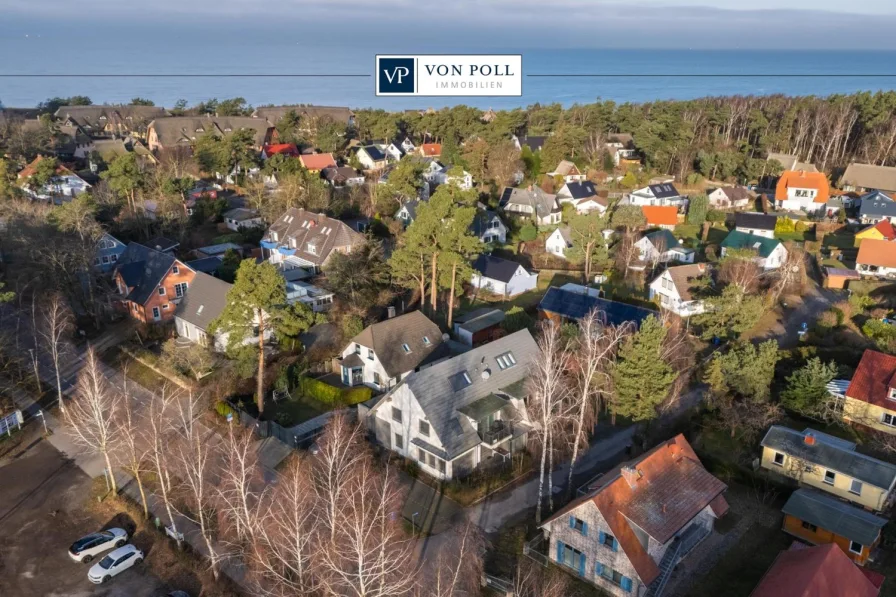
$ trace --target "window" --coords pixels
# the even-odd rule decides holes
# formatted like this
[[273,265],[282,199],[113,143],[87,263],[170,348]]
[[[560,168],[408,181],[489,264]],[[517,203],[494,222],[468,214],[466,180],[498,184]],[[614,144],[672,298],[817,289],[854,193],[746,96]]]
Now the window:
[[557,556],[557,562],[575,570],[582,574],[584,573],[584,554],[580,551],[568,545],[558,542],[557,547],[558,551]]
[[498,365],[501,370],[511,367],[516,364],[515,358],[511,352],[507,352],[501,354],[496,357],[496,361]]
[[174,287],[177,298],[183,297],[186,293],[189,285],[185,282],[181,283],[175,285]]
[[394,448],[400,450],[404,449],[403,448],[403,437],[400,433],[395,433],[394,436]]
[[423,336],[423,342],[425,346],[429,346],[431,343],[428,337],[427,336]]
[[418,424],[418,428],[420,435],[426,436],[428,437],[430,433],[430,423],[420,420]]
[[889,391],[888,395],[888,399],[892,400],[896,400],[896,388],[890,388]]
[[161,306],[163,310],[168,310],[169,308],[169,304],[167,303]]
[[856,554],[861,554],[863,551],[863,545],[855,541],[850,541],[849,551]]
[[406,354],[411,352],[411,349],[408,344],[404,343],[402,344],[402,348]]
[[174,265],[172,269],[172,273],[176,275],[179,274],[179,267],[176,265]]
[[160,286],[158,289],[158,293],[160,296],[164,296],[166,293],[166,292],[165,288]]
[[437,459],[438,463],[438,469],[441,473],[445,473],[446,471],[446,465],[445,461],[441,459]]
[[774,464],[779,466],[783,466],[784,462],[784,458],[785,456],[784,454],[779,452],[775,452],[774,454],[773,461]]
[[117,262],[118,258],[118,255],[114,254],[112,254],[111,257],[111,262],[113,263]]
[[360,355],[361,353],[361,345],[356,343],[355,346],[355,351],[354,349],[355,354]]
[[886,413],[882,414],[882,421],[881,421],[884,425],[896,427],[896,416]]
[[374,372],[373,375],[373,383],[378,386],[382,385],[381,384],[381,378],[378,372]]
[[98,248],[101,249],[105,249],[107,248],[107,244],[105,240],[101,240],[98,245]]
[[599,532],[598,541],[599,539],[599,544],[612,550],[613,551],[618,551],[618,543],[613,535],[609,534],[610,533]]
[[836,475],[834,472],[830,471],[825,471],[824,478],[824,483],[831,485],[834,485],[834,480],[835,482]]
[[392,409],[392,420],[399,423],[402,423],[402,410],[398,408],[393,406]]
[[152,314],[154,319],[157,320],[161,318],[161,313],[159,307],[153,307],[152,310]]
[[373,349],[368,348],[368,352],[367,357],[368,360],[373,361],[374,359],[374,353]]
[[863,486],[862,482],[856,480],[852,480],[851,485],[849,490],[852,494],[861,495]]
[[569,522],[569,527],[581,533],[582,535],[587,536],[587,523],[580,519],[570,515]]
[[808,522],[804,521],[802,523],[802,528],[808,530],[813,533],[817,532],[817,526]]

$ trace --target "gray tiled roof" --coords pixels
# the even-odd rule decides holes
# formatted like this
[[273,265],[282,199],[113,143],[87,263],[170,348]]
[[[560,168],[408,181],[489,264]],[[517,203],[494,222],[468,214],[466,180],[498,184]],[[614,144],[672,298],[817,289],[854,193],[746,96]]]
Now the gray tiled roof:
[[[294,255],[316,265],[323,265],[333,250],[347,250],[364,242],[364,236],[353,230],[342,221],[298,208],[290,208],[273,223],[263,237],[270,241],[272,231],[279,235],[279,242],[283,246],[289,246],[289,239],[294,237],[296,249]],[[307,250],[309,242],[316,246],[316,253],[311,253]]]
[[[863,198],[859,212],[860,217],[871,216],[881,216],[892,217],[896,216],[896,201],[881,199],[883,198],[865,199]],[[880,193],[875,196],[879,197]]]
[[320,106],[302,105],[288,105],[284,106],[270,106],[257,108],[253,114],[254,117],[266,119],[273,125],[276,125],[281,118],[291,111],[295,112],[299,117],[322,118],[328,118],[336,122],[347,124],[349,123],[353,115],[352,111],[347,107]]
[[829,496],[807,489],[798,489],[791,496],[782,509],[784,513],[866,546],[870,546],[874,544],[887,520]]
[[210,323],[219,316],[226,306],[226,297],[232,285],[222,280],[198,271],[191,282],[189,291],[177,308],[175,316],[188,322],[202,330],[207,330]]
[[226,136],[241,129],[253,130],[255,146],[261,147],[265,143],[272,126],[265,120],[256,118],[235,116],[220,117],[214,116],[182,116],[158,118],[148,125],[155,131],[158,141],[162,146],[171,147],[180,144],[191,144],[207,134],[211,133],[218,136]]
[[[477,432],[466,416],[460,414],[457,410],[491,394],[496,393],[528,377],[530,364],[538,357],[539,349],[528,330],[522,330],[515,333],[413,373],[405,379],[408,389],[413,393],[445,450],[449,459],[460,455],[481,442]],[[498,367],[495,357],[511,351],[517,364],[502,370]],[[471,381],[469,385],[456,391],[451,382],[452,377],[466,371]]]
[[503,209],[508,205],[521,205],[533,207],[536,214],[540,217],[545,217],[551,213],[559,210],[556,201],[556,195],[547,193],[539,187],[533,186],[531,189],[527,188],[520,188],[506,187],[503,192],[499,204]]
[[882,489],[889,490],[896,481],[896,465],[855,452],[855,444],[843,441],[809,429],[805,431],[815,435],[815,443],[810,445],[805,442],[805,433],[781,426],[775,425],[770,428],[760,445],[843,474]]
[[[372,348],[387,374],[392,377],[411,371],[423,364],[447,355],[447,347],[443,346],[440,328],[420,311],[413,311],[390,319],[370,325],[352,339],[351,343],[356,343],[368,348]],[[402,344],[408,344],[410,352],[404,351]]]
[[454,319],[459,329],[475,333],[502,322],[505,318],[505,312],[495,308],[483,307],[467,314],[464,316],[459,316]]

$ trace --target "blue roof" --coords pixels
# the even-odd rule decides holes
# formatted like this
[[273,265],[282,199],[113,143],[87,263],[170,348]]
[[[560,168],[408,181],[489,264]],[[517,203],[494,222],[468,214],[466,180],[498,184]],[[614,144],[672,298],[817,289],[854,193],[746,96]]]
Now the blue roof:
[[889,217],[896,216],[896,201],[891,200],[887,195],[877,192],[873,192],[863,196],[859,213],[860,217],[869,216],[884,216]]
[[607,325],[618,325],[628,322],[633,322],[638,325],[649,316],[659,314],[655,311],[620,302],[595,297],[587,294],[566,290],[556,287],[550,287],[538,306],[539,310],[549,312],[568,319],[581,320],[591,311],[597,309],[605,317]]

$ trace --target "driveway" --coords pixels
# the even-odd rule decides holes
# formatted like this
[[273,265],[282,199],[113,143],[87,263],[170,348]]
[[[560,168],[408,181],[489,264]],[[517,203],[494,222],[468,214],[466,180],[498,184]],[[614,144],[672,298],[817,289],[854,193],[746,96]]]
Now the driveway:
[[806,291],[800,296],[785,296],[786,307],[779,307],[766,313],[762,318],[757,327],[744,337],[753,341],[762,341],[775,338],[781,348],[791,348],[796,346],[800,343],[799,334],[804,322],[810,329],[820,315],[827,310],[835,303],[846,298],[845,291],[841,291],[821,288],[810,278]]

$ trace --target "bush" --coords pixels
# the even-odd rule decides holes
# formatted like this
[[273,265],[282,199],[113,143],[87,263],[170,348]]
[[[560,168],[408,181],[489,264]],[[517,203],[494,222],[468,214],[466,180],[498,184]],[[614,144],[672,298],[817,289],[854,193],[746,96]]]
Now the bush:
[[227,402],[223,401],[218,401],[215,406],[215,410],[221,417],[226,419],[228,414],[236,418],[236,412]]
[[534,241],[537,237],[537,228],[533,224],[529,223],[521,227],[519,235],[521,241],[525,242]]
[[856,292],[850,294],[848,301],[854,312],[858,313],[862,313],[874,305],[875,301],[871,297],[866,294],[863,294]]
[[896,347],[896,325],[884,322],[878,319],[869,319],[862,327],[863,334],[877,344],[878,349],[888,352],[893,352]]
[[344,338],[348,340],[359,334],[364,328],[364,323],[362,318],[356,314],[351,314],[343,316],[341,326]]
[[342,389],[333,386],[321,381],[306,377],[300,377],[298,386],[303,395],[309,397],[322,404],[331,406],[342,405],[352,405],[367,401],[372,397],[372,390],[365,386]]
[[705,220],[714,223],[724,223],[726,220],[726,212],[716,209],[709,209],[706,213]]
[[355,387],[343,390],[341,402],[347,406],[358,404],[369,400],[372,396],[372,389],[365,386],[366,387]]

